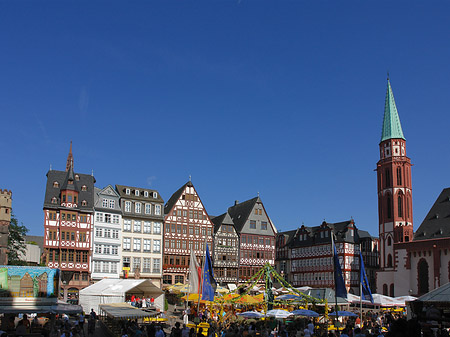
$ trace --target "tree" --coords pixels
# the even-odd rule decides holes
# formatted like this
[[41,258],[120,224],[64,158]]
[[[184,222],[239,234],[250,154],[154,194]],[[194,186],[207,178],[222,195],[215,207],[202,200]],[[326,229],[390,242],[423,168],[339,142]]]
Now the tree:
[[26,262],[21,260],[19,256],[21,252],[25,256],[26,248],[26,244],[25,237],[28,231],[28,230],[23,224],[23,223],[19,225],[17,219],[14,214],[11,214],[11,220],[9,228],[8,245],[8,265],[26,265]]

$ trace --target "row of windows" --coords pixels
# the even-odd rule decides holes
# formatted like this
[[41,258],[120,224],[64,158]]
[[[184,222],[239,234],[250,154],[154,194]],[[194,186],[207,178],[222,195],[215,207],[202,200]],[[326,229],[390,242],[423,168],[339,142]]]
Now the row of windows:
[[198,210],[194,210],[178,209],[174,209],[172,213],[173,216],[188,218],[192,219],[205,220],[207,219],[207,217],[205,213],[202,212],[204,211]]
[[226,268],[228,269],[220,268],[214,268],[214,273],[217,278],[230,277],[236,278],[237,276],[237,269],[232,269]]
[[[87,215],[77,215],[77,213],[69,212],[60,212],[61,220],[73,221],[77,221],[77,218],[80,223],[87,223]],[[57,220],[57,212],[55,211],[50,211],[48,214],[49,220]]]
[[166,233],[172,233],[183,234],[187,235],[189,229],[189,235],[200,235],[200,229],[202,237],[207,235],[210,236],[212,235],[212,228],[210,227],[204,227],[192,225],[188,226],[188,225],[175,224],[171,224],[167,223],[165,229],[166,227]]
[[96,222],[101,222],[105,223],[118,224],[120,223],[120,217],[119,215],[106,213],[96,212]]
[[[147,197],[152,196],[155,200],[158,196],[157,192],[155,192],[141,191],[136,189],[135,191],[134,189],[134,195],[137,196],[144,195],[142,196]],[[125,192],[126,194],[127,195],[131,195],[131,190],[130,188],[126,188]]]
[[51,262],[78,262],[87,263],[88,261],[88,257],[89,255],[87,251],[62,250],[61,249],[61,254],[60,256],[59,250],[50,250],[48,253],[48,261]]
[[[156,215],[161,215],[161,205],[157,204],[153,205],[148,203],[143,204],[140,202],[135,202],[134,207],[134,212],[140,214],[144,210],[144,214],[151,215],[152,213],[152,208],[153,210],[153,214]],[[125,204],[124,211],[129,213],[132,212],[132,202],[130,201],[125,201]]]
[[[191,250],[193,249],[197,251],[198,250],[204,251],[205,249],[205,244],[204,240],[194,241],[179,239],[166,239],[165,242],[165,246],[166,248],[177,249],[181,249],[185,250],[187,249]],[[211,248],[211,244],[209,241],[210,246]]]
[[143,229],[143,233],[150,234],[152,234],[152,226],[153,228],[153,234],[161,234],[161,228],[162,224],[159,222],[140,221],[136,220],[131,220],[125,219],[123,222],[123,231],[126,232],[131,232],[132,227],[133,228],[133,232],[138,233],[142,233],[142,229]]
[[221,227],[221,232],[226,233],[234,233],[234,227],[232,225],[228,225],[224,224]]
[[[267,230],[268,226],[267,222],[265,221],[261,221],[260,228],[262,230]],[[250,220],[250,229],[255,229],[257,228],[257,224],[256,220]]]
[[236,247],[236,239],[224,238],[220,238],[216,241],[218,246],[227,247]]
[[103,261],[93,261],[93,272],[96,273],[117,273],[119,263],[117,262]]
[[[90,276],[86,273],[81,273],[81,277],[82,281],[88,281],[89,277]],[[76,281],[79,281],[80,279],[80,273],[74,273],[73,279]]]
[[105,208],[109,208],[114,209],[115,207],[115,200],[111,199],[107,199],[103,198],[102,201],[102,207]]
[[240,278],[249,278],[253,276],[258,272],[260,271],[260,268],[256,267],[240,267],[239,270],[239,274]]
[[[144,253],[145,252],[152,252],[159,253],[161,250],[161,240],[142,239],[138,238],[133,238],[133,240],[130,238],[123,238],[123,244],[122,249],[125,251],[131,251],[131,248],[133,248],[132,250],[136,252],[141,252],[143,248]],[[131,247],[132,242],[133,243],[133,247]],[[152,245],[152,240],[153,242],[153,248]],[[142,246],[142,242],[143,243],[143,247]]]
[[95,236],[99,238],[101,237],[105,238],[109,238],[118,239],[119,237],[119,230],[110,229],[96,228],[95,232]]
[[[81,232],[77,233],[73,231],[62,231],[60,232],[61,236],[61,241],[70,241],[87,242],[87,235],[85,232]],[[58,231],[54,230],[50,230],[48,233],[48,239],[51,240],[58,240]]]
[[[58,198],[54,197],[51,199],[51,203],[53,204],[57,204],[57,199]],[[86,200],[82,200],[82,201],[81,205],[83,206],[87,206],[87,202]],[[63,199],[63,203],[65,203],[66,202],[64,196]],[[74,202],[75,204],[76,202],[76,197]]]
[[[123,267],[129,267],[132,269],[129,271],[133,273],[137,271],[145,273],[160,273],[161,271],[161,259],[159,258],[145,258],[141,259],[140,257],[133,257],[132,260],[132,266],[131,263],[131,257],[123,257]],[[142,266],[141,264],[142,261]]]
[[94,251],[96,254],[113,255],[118,255],[118,252],[119,246],[115,245],[109,245],[99,244],[95,244],[94,247]]
[[174,280],[173,279],[172,275],[163,275],[163,283],[166,284],[184,283],[184,276],[182,275],[175,275]]
[[262,238],[258,236],[246,235],[242,235],[241,238],[241,244],[253,244],[257,245],[257,244],[261,245],[272,246],[274,245],[274,239],[270,238]]
[[265,260],[273,259],[273,253],[269,251],[257,251],[245,250],[241,250],[241,258],[256,259],[267,259]]
[[233,254],[219,254],[217,257],[218,261],[227,262],[237,262],[237,255]]
[[[164,255],[164,265],[179,266],[189,266],[190,261],[188,256],[184,256]],[[199,264],[202,262],[197,258]]]

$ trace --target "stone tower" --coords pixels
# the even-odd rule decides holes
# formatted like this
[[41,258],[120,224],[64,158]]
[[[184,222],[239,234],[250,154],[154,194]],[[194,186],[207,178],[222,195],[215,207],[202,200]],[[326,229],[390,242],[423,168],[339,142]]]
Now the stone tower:
[[0,265],[7,265],[8,260],[7,253],[7,248],[9,231],[9,227],[11,219],[12,201],[12,192],[7,190],[0,190]]
[[380,154],[380,159],[377,164],[377,179],[379,222],[380,252],[380,266],[382,271],[396,270],[396,258],[394,245],[397,243],[413,241],[413,233],[412,203],[411,172],[411,161],[406,155],[406,142],[404,137],[389,78],[388,79],[381,139],[379,144]]

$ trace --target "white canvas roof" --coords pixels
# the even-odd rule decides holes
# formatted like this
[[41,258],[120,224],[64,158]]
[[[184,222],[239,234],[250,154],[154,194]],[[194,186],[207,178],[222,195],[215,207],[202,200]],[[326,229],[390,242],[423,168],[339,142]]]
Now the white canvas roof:
[[79,302],[85,312],[89,312],[91,308],[98,312],[99,308],[99,304],[121,303],[126,301],[126,294],[135,295],[139,297],[153,297],[155,300],[155,307],[160,310],[164,310],[164,293],[148,279],[104,279],[81,290],[79,294]]
[[150,280],[146,279],[104,279],[90,286],[85,288],[80,291],[80,295],[92,295],[111,296],[115,296],[120,295],[125,296],[125,294],[131,292],[136,295],[138,294],[142,294],[142,296],[155,295],[159,295],[163,293],[160,289],[153,284]]

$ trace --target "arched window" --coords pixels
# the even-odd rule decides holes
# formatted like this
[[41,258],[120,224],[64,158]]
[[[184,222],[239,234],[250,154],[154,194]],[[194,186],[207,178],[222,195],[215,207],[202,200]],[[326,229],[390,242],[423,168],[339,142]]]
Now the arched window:
[[388,195],[386,199],[387,201],[387,217],[389,220],[392,216],[391,201],[391,197]]
[[390,169],[386,168],[385,171],[385,187],[391,187],[391,174]]
[[388,296],[388,288],[387,284],[383,284],[383,295]]
[[429,269],[428,264],[424,258],[422,258],[418,263],[417,271],[418,273],[418,291],[419,295],[424,294],[429,292]]
[[399,194],[398,197],[398,215],[399,217],[403,217],[403,198],[402,194]]
[[398,167],[397,170],[397,185],[400,186],[402,185],[402,174],[401,167]]
[[393,265],[392,256],[391,254],[388,254],[387,262],[387,266],[388,268],[392,268]]
[[394,297],[394,285],[393,282],[390,286],[390,292],[389,296],[392,297]]
[[392,237],[388,236],[387,243],[388,246],[391,246],[392,242],[391,243],[391,238]]
[[407,195],[406,198],[406,215],[405,213],[406,218],[410,218],[410,214],[409,199],[409,195]]

